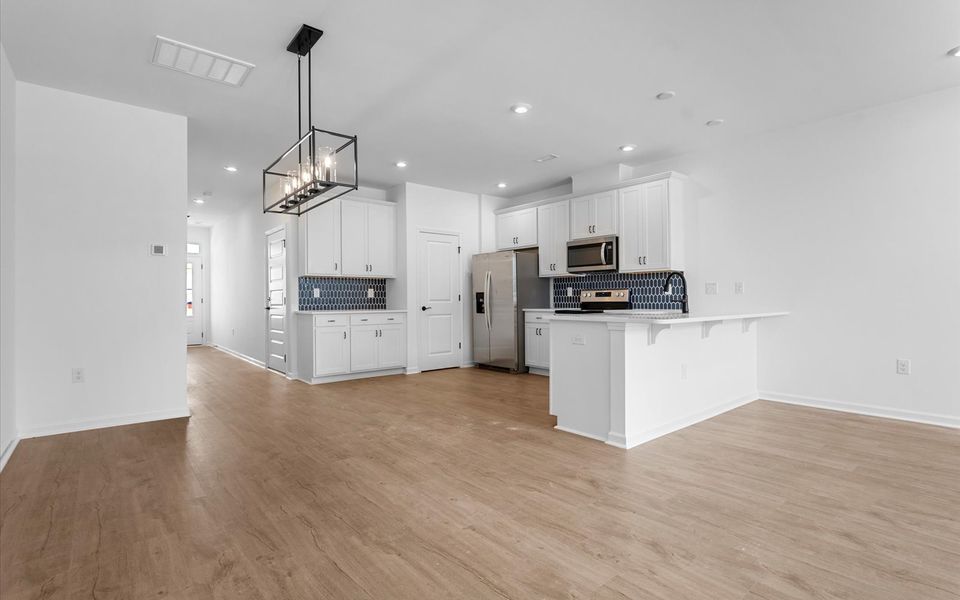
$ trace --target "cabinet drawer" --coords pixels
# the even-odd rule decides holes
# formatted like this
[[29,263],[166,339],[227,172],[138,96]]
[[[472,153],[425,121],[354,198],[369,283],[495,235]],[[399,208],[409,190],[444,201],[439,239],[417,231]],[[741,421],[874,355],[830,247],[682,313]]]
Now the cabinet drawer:
[[401,323],[405,323],[405,313],[399,313],[387,312],[380,314],[372,313],[358,314],[350,315],[350,325],[379,325]]
[[534,312],[526,311],[525,314],[525,323],[537,323],[537,324],[549,322],[549,318],[554,313],[550,312]]
[[315,315],[313,321],[315,327],[328,326],[343,326],[349,323],[348,315],[342,314],[331,314],[329,315]]

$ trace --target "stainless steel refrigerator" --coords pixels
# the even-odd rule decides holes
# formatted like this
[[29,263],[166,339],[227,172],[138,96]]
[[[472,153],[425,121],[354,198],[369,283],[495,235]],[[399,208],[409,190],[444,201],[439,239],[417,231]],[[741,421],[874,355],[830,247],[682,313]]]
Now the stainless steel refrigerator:
[[550,279],[539,277],[537,249],[516,251],[505,251],[474,255],[472,268],[473,294],[473,343],[474,359],[479,365],[498,368],[516,372],[527,371],[524,358],[524,308],[549,308],[549,291]]

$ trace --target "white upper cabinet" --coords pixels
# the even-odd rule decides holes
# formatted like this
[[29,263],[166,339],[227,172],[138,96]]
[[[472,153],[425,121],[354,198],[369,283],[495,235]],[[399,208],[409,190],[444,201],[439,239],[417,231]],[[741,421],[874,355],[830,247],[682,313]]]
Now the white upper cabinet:
[[538,242],[537,219],[537,208],[534,207],[496,215],[496,227],[497,249],[502,250],[536,246]]
[[305,222],[304,253],[305,258],[304,275],[322,276],[341,275],[341,199],[334,199],[310,211],[304,216]]
[[570,229],[570,239],[580,239],[611,235],[616,235],[618,230],[618,196],[617,189],[572,199],[569,201]]
[[396,208],[392,204],[359,200],[344,200],[341,205],[341,232],[342,264],[341,273],[346,276],[377,277],[391,278],[396,276]]
[[619,190],[620,199],[621,227],[619,242],[619,264],[621,272],[634,272],[676,270],[684,270],[684,254],[682,182],[675,178],[664,178]]
[[539,253],[539,276],[544,277],[552,277],[566,274],[567,264],[567,243],[569,239],[569,220],[570,208],[568,200],[537,207],[537,222]]

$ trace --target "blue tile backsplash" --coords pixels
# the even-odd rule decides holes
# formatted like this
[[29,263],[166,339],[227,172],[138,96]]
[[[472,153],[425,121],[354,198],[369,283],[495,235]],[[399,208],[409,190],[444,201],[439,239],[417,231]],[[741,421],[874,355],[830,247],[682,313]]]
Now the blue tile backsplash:
[[[299,278],[298,284],[299,310],[386,310],[386,280],[374,278],[315,277],[304,276]],[[368,288],[374,288],[374,298],[367,298]],[[319,289],[319,297],[315,297],[314,289]]]
[[[584,277],[558,277],[553,280],[554,308],[575,309],[581,307],[579,298],[581,290],[614,289],[629,289],[631,309],[644,309],[649,310],[674,309],[678,310],[682,308],[681,298],[683,293],[682,283],[679,277],[673,279],[673,295],[664,295],[663,288],[668,272],[659,273],[604,273],[588,274]],[[573,297],[567,296],[567,287],[573,288]]]

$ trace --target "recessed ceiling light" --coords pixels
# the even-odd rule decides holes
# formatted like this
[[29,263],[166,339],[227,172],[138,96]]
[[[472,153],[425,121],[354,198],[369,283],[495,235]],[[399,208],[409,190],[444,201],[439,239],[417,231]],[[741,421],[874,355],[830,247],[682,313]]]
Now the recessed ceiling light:
[[623,152],[631,152],[635,150],[637,145],[631,144],[620,145],[619,150]]
[[403,168],[407,167],[407,162],[405,161],[399,161],[395,163],[395,166],[399,168]]
[[232,173],[236,173],[238,171],[237,167],[231,165],[223,166],[224,170],[225,170]]
[[959,46],[950,50],[947,54],[954,57],[960,57],[960,46]]
[[714,119],[706,122],[706,126],[710,127],[714,127],[722,125],[725,123],[725,119]]
[[539,162],[541,163],[553,160],[559,158],[559,156],[551,153],[552,154],[547,154],[543,156],[539,157],[535,159],[535,162]]
[[193,200],[194,203],[200,205],[205,203],[203,202],[205,202],[203,198],[198,197]]
[[517,103],[509,107],[511,111],[517,114],[524,114],[530,111],[532,107],[530,104],[524,103]]
[[234,86],[241,86],[255,65],[244,61],[157,35],[155,49],[152,61],[155,65],[174,70],[190,75]]
[[505,182],[501,182],[497,184],[497,186],[498,188],[503,189],[507,187],[507,185]]
[[656,94],[656,99],[661,100],[667,100],[672,98],[676,96],[676,91],[664,91]]

